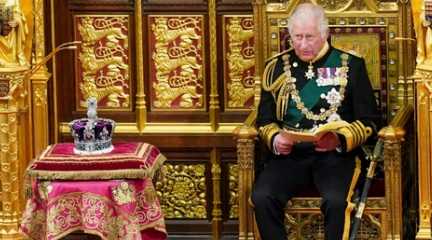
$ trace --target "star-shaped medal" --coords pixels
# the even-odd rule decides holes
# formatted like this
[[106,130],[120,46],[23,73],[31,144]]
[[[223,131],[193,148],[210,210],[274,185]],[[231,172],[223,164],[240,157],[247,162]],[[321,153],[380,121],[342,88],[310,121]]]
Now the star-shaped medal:
[[313,65],[310,63],[308,67],[308,71],[305,73],[305,77],[309,80],[315,77],[315,72],[313,70]]

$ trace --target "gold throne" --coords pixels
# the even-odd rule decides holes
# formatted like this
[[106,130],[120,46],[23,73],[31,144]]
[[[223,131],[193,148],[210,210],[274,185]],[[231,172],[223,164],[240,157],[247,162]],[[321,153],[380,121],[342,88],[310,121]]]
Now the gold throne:
[[[399,52],[395,38],[400,34],[398,26],[399,17],[397,4],[378,4],[372,0],[363,1],[338,1],[331,3],[324,1],[311,1],[322,5],[326,10],[331,30],[331,43],[335,46],[359,55],[365,58],[369,75],[379,107],[383,115],[383,120],[390,124],[379,131],[379,138],[384,141],[384,153],[383,176],[380,181],[375,181],[375,187],[368,200],[357,236],[358,239],[402,239],[402,203],[401,180],[402,144],[405,134],[404,126],[412,115],[412,106],[401,107],[397,99],[401,97],[388,92],[388,85],[397,86],[397,60]],[[283,3],[279,2],[266,2],[259,0],[254,0],[253,5],[255,28],[256,84],[255,107],[259,101],[259,91],[265,59],[270,57],[287,48],[288,39],[287,18],[300,1],[296,0]],[[249,202],[254,176],[254,162],[256,158],[256,150],[257,132],[253,125],[256,115],[254,110],[243,125],[237,128],[234,132],[237,142],[237,154],[239,170],[239,240],[258,239],[252,208]],[[320,210],[320,197],[309,196],[299,196],[291,200],[286,210],[286,223],[289,239],[324,239],[323,219]],[[394,92],[398,93],[398,88]]]

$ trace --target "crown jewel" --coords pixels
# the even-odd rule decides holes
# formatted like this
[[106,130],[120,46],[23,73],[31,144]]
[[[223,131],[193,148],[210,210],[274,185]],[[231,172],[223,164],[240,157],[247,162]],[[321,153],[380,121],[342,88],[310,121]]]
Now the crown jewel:
[[97,99],[93,97],[89,97],[87,101],[88,108],[87,113],[87,118],[76,119],[69,123],[71,130],[72,137],[74,138],[74,154],[89,155],[108,153],[113,150],[112,137],[115,127],[115,123],[113,120],[104,118],[97,118]]

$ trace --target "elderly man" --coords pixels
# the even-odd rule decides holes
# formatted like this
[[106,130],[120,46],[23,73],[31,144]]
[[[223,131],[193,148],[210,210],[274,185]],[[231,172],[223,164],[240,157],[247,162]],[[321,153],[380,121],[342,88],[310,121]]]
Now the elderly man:
[[[283,211],[288,201],[303,188],[314,184],[322,197],[321,209],[324,215],[325,238],[331,240],[347,239],[349,234],[350,212],[346,210],[352,189],[360,170],[360,163],[355,160],[356,147],[365,142],[376,130],[375,122],[379,117],[376,104],[363,59],[337,49],[327,43],[329,32],[327,20],[323,9],[319,6],[311,4],[300,4],[289,19],[288,27],[291,39],[292,48],[269,59],[265,68],[257,121],[260,136],[272,153],[268,158],[262,171],[257,175],[252,197],[255,208],[256,218],[262,240],[279,240],[286,239]],[[281,134],[283,127],[296,131],[308,131],[326,123],[339,120],[343,120],[349,123],[311,142],[296,142],[286,134]]]

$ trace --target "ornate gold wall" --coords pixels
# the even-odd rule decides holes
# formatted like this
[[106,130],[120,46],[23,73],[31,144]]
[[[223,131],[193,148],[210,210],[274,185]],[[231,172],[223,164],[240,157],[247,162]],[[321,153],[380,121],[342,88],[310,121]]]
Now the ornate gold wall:
[[[68,121],[85,116],[85,99],[91,95],[97,96],[101,116],[117,120],[115,140],[144,141],[156,145],[169,159],[165,167],[165,178],[156,184],[166,216],[169,232],[174,235],[198,234],[211,236],[215,239],[238,233],[237,217],[243,212],[238,207],[238,168],[232,130],[243,122],[250,111],[256,104],[256,86],[263,68],[263,60],[281,49],[277,44],[263,50],[256,45],[267,39],[275,43],[281,35],[263,31],[256,35],[256,31],[276,29],[277,34],[285,22],[276,20],[289,4],[296,4],[300,1],[274,2],[272,10],[275,17],[267,22],[255,21],[252,5],[261,1],[237,0],[178,0],[174,1],[152,0],[67,0],[61,1],[21,0],[22,11],[26,16],[28,33],[24,46],[29,65],[27,69],[43,61],[43,57],[57,46],[65,42],[78,41],[83,42],[75,52],[63,52],[37,70],[28,81],[13,80],[15,72],[2,75],[6,70],[0,69],[0,107],[1,183],[0,236],[14,239],[23,203],[23,172],[30,158],[41,151],[50,143],[70,141]],[[409,77],[414,69],[412,42],[397,40],[411,37],[410,7],[408,1],[395,1],[354,0],[350,1],[314,1],[328,8],[334,27],[346,31],[346,24],[355,25],[350,31],[370,27],[358,41],[358,49],[364,55],[375,55],[367,65],[388,120],[400,105],[413,100],[413,85]],[[346,38],[353,38],[348,31],[333,43],[342,47]],[[379,38],[382,44],[368,46],[367,41]],[[5,85],[18,87],[2,91]],[[30,60],[30,46],[33,46],[33,54]],[[18,205],[12,200],[21,199]],[[1,96],[15,96],[7,99]],[[383,69],[383,61],[388,68]]]
[[167,1],[152,0],[146,1],[80,1],[76,0],[60,1],[52,0],[49,7],[56,10],[50,13],[51,29],[51,40],[53,45],[76,40],[83,42],[75,53],[64,53],[58,56],[53,63],[53,91],[50,109],[55,115],[49,118],[52,124],[51,133],[54,141],[70,141],[68,121],[85,115],[85,99],[92,94],[98,98],[99,115],[117,120],[114,140],[143,141],[156,145],[169,158],[164,167],[164,176],[156,185],[166,218],[169,232],[173,235],[202,234],[218,239],[224,235],[234,235],[237,231],[236,220],[238,212],[236,174],[237,168],[234,142],[232,136],[233,129],[242,122],[254,106],[255,46],[251,5],[249,1],[203,1],[199,0]]

